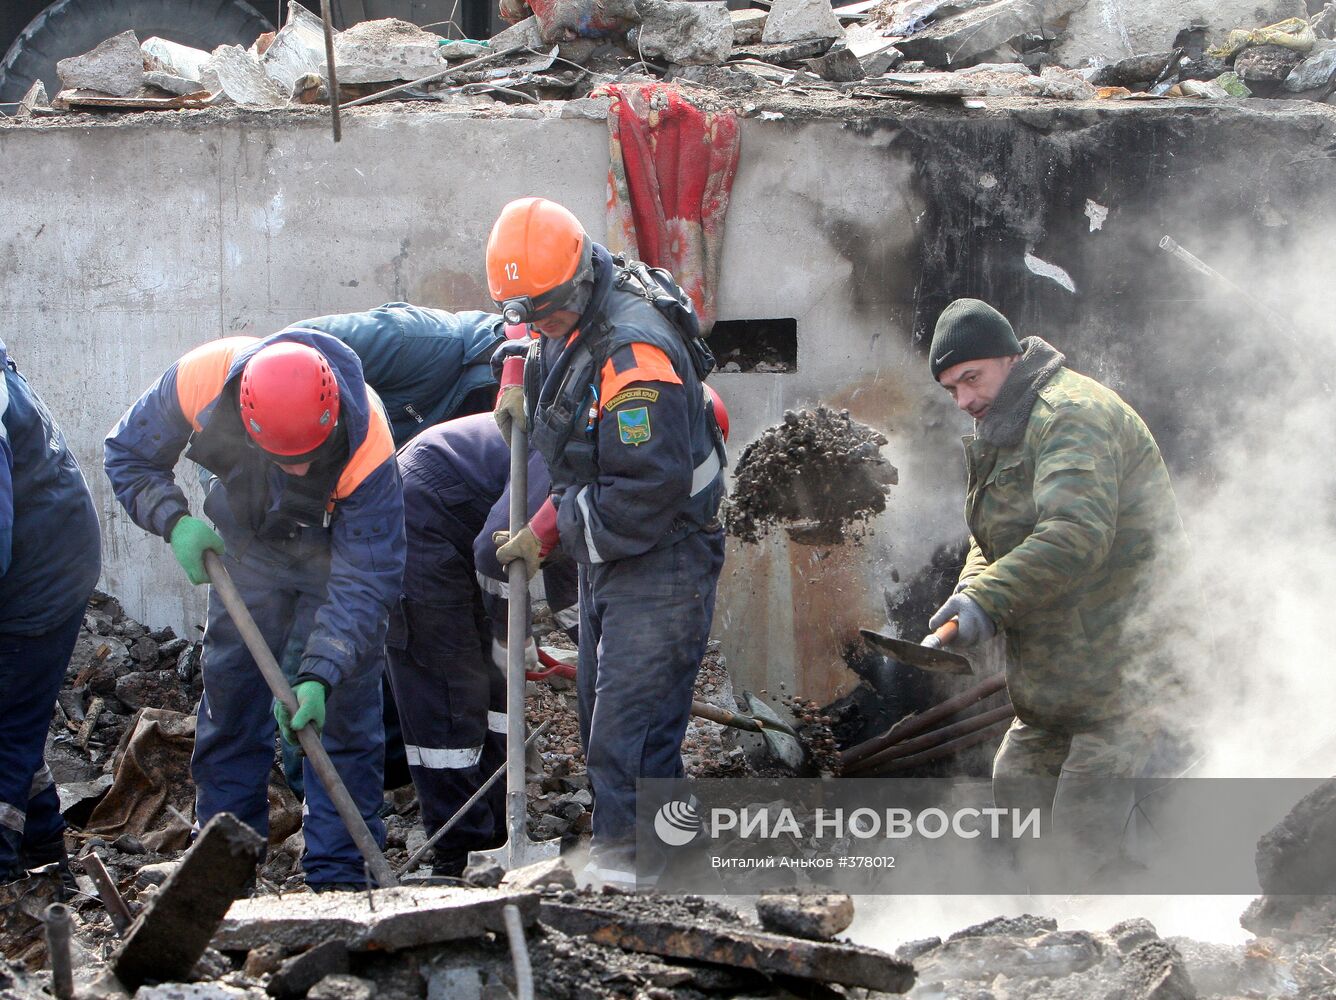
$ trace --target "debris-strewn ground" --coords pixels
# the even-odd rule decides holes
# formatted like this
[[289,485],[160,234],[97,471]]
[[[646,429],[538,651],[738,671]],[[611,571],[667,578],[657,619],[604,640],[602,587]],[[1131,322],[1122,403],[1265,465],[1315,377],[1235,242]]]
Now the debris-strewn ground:
[[888,441],[881,433],[852,419],[847,410],[836,411],[822,407],[786,412],[783,423],[767,429],[745,448],[735,470],[735,483],[720,513],[727,532],[746,542],[756,542],[775,527],[783,527],[795,541],[816,545],[834,545],[858,539],[868,519],[885,509],[888,490],[899,479],[896,470],[879,452]]

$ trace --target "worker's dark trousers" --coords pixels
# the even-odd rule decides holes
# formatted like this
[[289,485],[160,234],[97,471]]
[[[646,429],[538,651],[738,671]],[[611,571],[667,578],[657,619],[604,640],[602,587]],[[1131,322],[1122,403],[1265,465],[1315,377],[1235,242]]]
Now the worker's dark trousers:
[[0,634],[0,705],[5,706],[0,716],[0,879],[17,873],[22,853],[38,848],[44,848],[61,839],[65,826],[59,807],[58,794],[44,760],[44,748],[53,709],[83,618],[83,607],[53,630],[36,636]]
[[[472,552],[477,513],[439,507],[439,494],[410,473],[404,477],[408,548],[401,618],[391,630],[389,676],[399,714],[409,768],[421,806],[424,827],[429,836],[451,817],[504,760],[505,680],[491,660],[491,632],[476,580]],[[494,846],[504,839],[504,781],[498,781],[488,795],[473,807],[436,846],[437,867],[461,865],[469,852]]]
[[[268,837],[268,776],[273,762],[276,728],[269,689],[222,603],[211,590],[203,646],[204,695],[200,706],[191,772],[197,787],[196,810],[199,827],[219,812],[228,811]],[[229,551],[223,561],[272,653],[281,656],[295,622],[312,620],[313,609],[325,604],[329,572],[329,543],[326,533],[308,530],[300,543],[279,548],[253,538],[238,539],[233,532],[223,534]],[[370,637],[369,654],[329,692],[322,742],[375,839],[384,844],[384,827],[378,813],[382,798],[384,740],[381,713],[381,680],[384,668],[384,624],[377,635]],[[364,861],[340,820],[320,780],[307,762],[304,769],[305,801],[303,866],[308,884],[364,881]]]
[[598,874],[628,875],[634,872],[637,778],[677,778],[683,775],[680,748],[690,714],[694,683],[706,646],[713,614],[716,584],[724,559],[723,531],[698,531],[674,545],[638,556],[579,568],[580,609],[578,687],[580,728],[594,800],[591,860]]

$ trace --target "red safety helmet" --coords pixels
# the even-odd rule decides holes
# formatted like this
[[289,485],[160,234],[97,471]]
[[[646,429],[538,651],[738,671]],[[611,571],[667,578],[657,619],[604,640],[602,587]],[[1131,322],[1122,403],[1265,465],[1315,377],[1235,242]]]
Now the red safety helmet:
[[717,423],[726,443],[729,436],[729,415],[726,407],[719,393],[709,383],[704,384]]
[[339,418],[339,389],[327,359],[314,348],[296,342],[283,342],[262,348],[246,364],[241,377],[239,402],[243,423],[251,439],[266,453],[294,464],[312,459],[330,437]]

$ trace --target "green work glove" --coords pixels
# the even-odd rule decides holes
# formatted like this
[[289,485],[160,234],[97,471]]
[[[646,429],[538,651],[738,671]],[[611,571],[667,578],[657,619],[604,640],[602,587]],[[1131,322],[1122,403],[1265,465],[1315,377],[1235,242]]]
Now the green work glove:
[[213,551],[221,556],[225,550],[223,539],[203,520],[187,515],[177,522],[173,529],[169,540],[173,553],[193,585],[209,584],[209,577],[203,562],[205,551]]
[[317,735],[321,733],[325,719],[326,687],[320,680],[299,682],[293,689],[298,703],[297,713],[291,716],[285,706],[275,698],[273,713],[285,742],[294,746],[299,743],[295,732],[312,723]]
[[509,385],[501,388],[494,409],[494,418],[507,444],[511,442],[511,428],[516,425],[522,430],[527,430],[525,407],[524,390],[522,385]]

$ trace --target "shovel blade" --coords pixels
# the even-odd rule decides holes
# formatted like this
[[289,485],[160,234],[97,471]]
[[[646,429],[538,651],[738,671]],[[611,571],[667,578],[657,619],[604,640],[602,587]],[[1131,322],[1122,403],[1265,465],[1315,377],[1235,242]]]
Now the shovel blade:
[[964,656],[947,650],[925,646],[906,640],[889,636],[872,629],[860,629],[860,636],[874,648],[901,663],[929,671],[957,675],[968,675],[974,672],[971,662]]
[[[761,733],[770,752],[792,770],[799,773],[802,769],[806,758],[805,748],[798,739],[768,726],[763,726]],[[781,723],[779,716],[761,699],[750,692],[744,692],[744,698],[752,715],[767,721]]]

